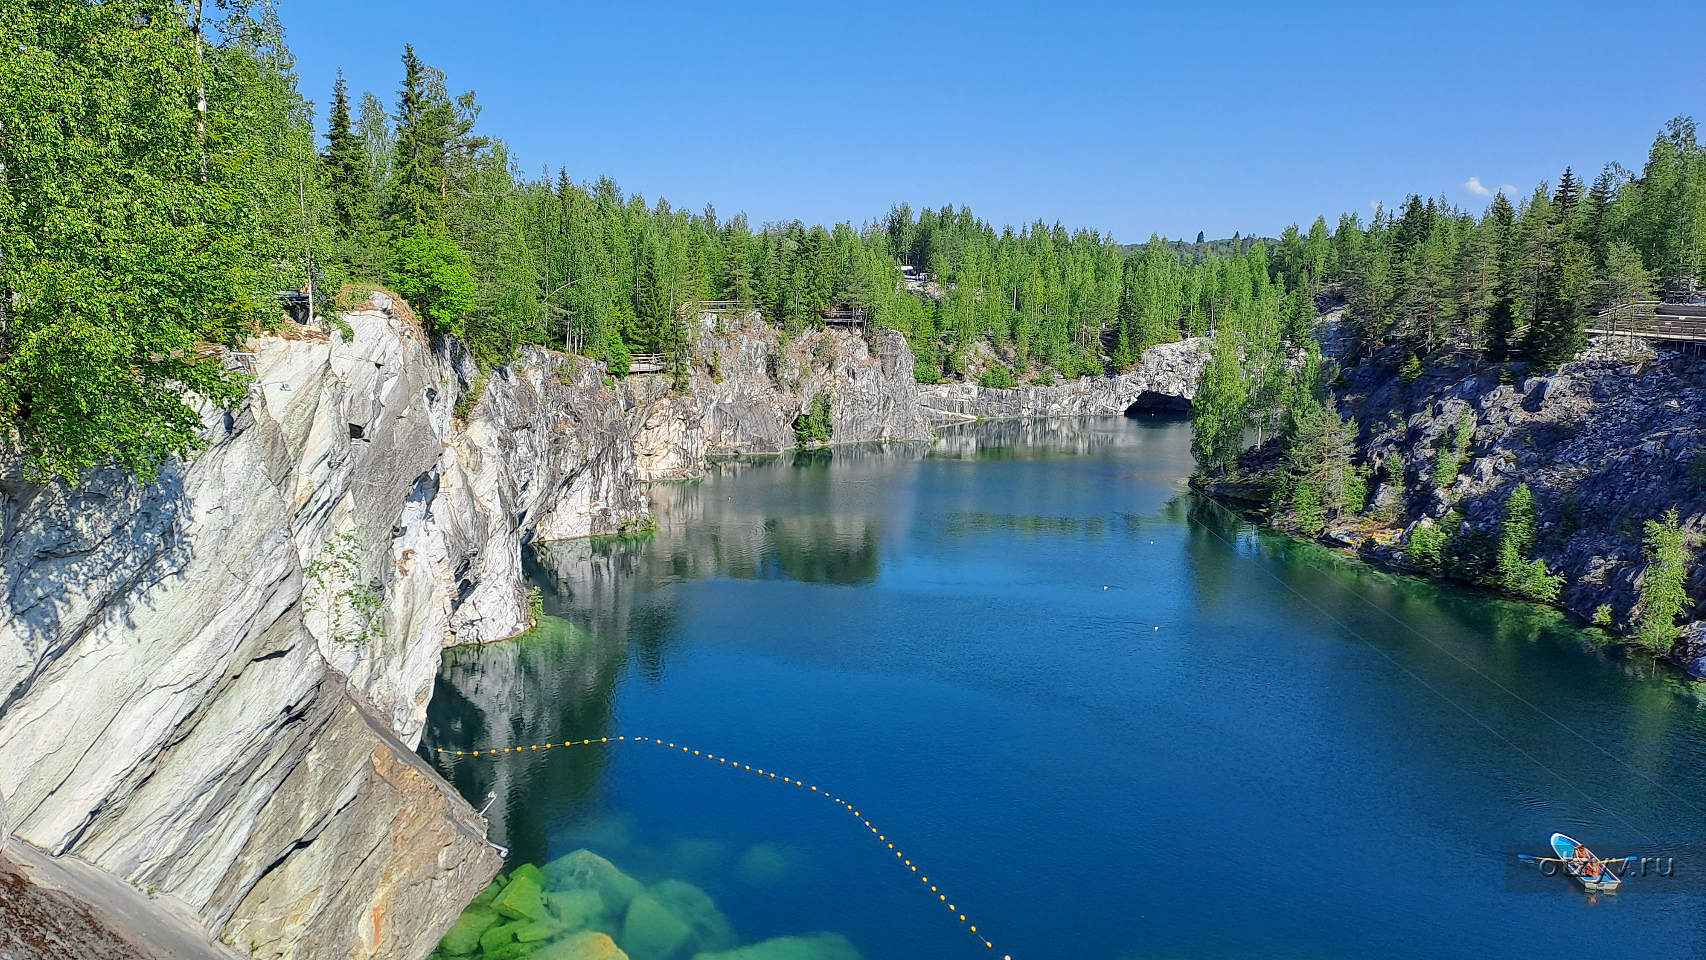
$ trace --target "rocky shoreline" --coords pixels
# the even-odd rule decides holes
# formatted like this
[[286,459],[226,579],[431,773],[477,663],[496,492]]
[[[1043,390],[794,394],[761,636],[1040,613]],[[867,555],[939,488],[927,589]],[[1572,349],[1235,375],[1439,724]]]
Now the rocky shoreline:
[[[1448,365],[1433,367],[1407,383],[1390,360],[1367,361],[1347,369],[1337,393],[1341,411],[1357,421],[1359,455],[1372,477],[1368,510],[1330,522],[1317,539],[1389,569],[1426,576],[1436,575],[1413,561],[1412,542],[1417,530],[1461,521],[1452,535],[1496,539],[1507,501],[1518,484],[1527,484],[1534,496],[1538,526],[1534,555],[1564,580],[1556,606],[1613,634],[1627,634],[1640,616],[1644,525],[1674,508],[1697,545],[1706,542],[1706,359],[1626,339],[1599,339],[1574,360],[1545,376]],[[1266,515],[1267,487],[1254,476],[1272,464],[1258,451],[1241,463],[1241,475],[1197,487],[1235,508]],[[1679,639],[1664,658],[1696,679],[1706,679],[1706,626],[1700,605],[1692,601],[1683,611]],[[1466,421],[1472,424],[1457,471],[1440,468],[1441,456],[1455,456],[1456,433]],[[1690,597],[1706,597],[1706,566],[1695,563],[1685,584]],[[1467,571],[1446,569],[1442,578],[1477,583]]]
[[531,347],[505,367],[481,373],[458,344],[425,336],[408,311],[381,295],[333,329],[293,327],[232,357],[254,375],[249,398],[233,410],[203,409],[206,448],[146,485],[119,471],[98,471],[75,488],[30,480],[15,457],[0,462],[0,756],[30,760],[0,764],[0,800],[17,843],[96,867],[249,957],[424,957],[502,864],[474,810],[414,754],[444,648],[504,639],[527,629],[532,615],[520,564],[523,545],[624,532],[650,521],[644,482],[700,476],[709,457],[793,448],[795,418],[828,392],[836,442],[930,439],[932,424],[981,417],[1117,413],[1146,396],[1163,404],[1188,398],[1202,360],[1199,344],[1171,345],[1128,375],[1017,390],[917,386],[905,338],[893,331],[817,330],[786,340],[756,317],[699,317],[685,390],[662,375],[610,378],[599,363]]

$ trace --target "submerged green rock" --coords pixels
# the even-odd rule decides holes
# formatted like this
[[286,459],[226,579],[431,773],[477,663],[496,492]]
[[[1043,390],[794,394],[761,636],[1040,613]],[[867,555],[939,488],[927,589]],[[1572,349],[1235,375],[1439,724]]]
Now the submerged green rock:
[[581,848],[542,867],[525,864],[498,878],[470,904],[440,943],[432,960],[857,960],[860,956],[844,938],[833,934],[778,938],[734,950],[736,939],[728,919],[704,890],[681,879],[666,879],[648,887],[601,856]]
[[709,895],[696,886],[678,879],[666,879],[648,889],[648,894],[691,929],[691,948],[696,951],[725,949],[736,944],[730,923]]
[[626,909],[630,901],[644,890],[641,883],[618,868],[608,860],[588,850],[582,849],[570,853],[546,865],[544,874],[552,888],[562,890],[585,889],[595,890],[600,894],[607,912],[616,913]]
[[594,931],[582,931],[555,942],[532,954],[533,960],[629,960],[629,956],[606,934]]
[[831,933],[822,933],[807,937],[779,937],[729,951],[697,954],[693,960],[860,960],[860,954],[844,936]]
[[774,843],[765,842],[754,845],[744,853],[736,865],[735,874],[743,882],[756,886],[770,886],[779,883],[794,865],[795,857],[786,849]]
[[570,931],[579,930],[593,925],[605,912],[603,900],[597,890],[585,889],[569,890],[552,890],[545,895],[547,910]]
[[480,945],[480,938],[485,931],[499,922],[500,916],[496,911],[481,904],[478,899],[467,909],[442,939],[440,949],[445,953],[459,956],[473,953]]
[[546,916],[541,883],[534,877],[539,874],[537,868],[533,868],[531,874],[518,870],[504,890],[492,902],[492,907],[505,917],[513,919],[542,919]]
[[667,960],[680,950],[692,934],[692,927],[648,894],[640,894],[630,902],[619,940],[622,947],[635,960]]

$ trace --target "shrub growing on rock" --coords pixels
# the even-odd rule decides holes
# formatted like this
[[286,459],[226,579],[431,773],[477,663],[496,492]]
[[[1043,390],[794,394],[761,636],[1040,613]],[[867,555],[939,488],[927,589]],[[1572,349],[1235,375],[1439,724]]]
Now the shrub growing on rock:
[[1446,551],[1450,538],[1446,531],[1437,525],[1424,523],[1416,526],[1411,532],[1407,546],[1407,557],[1410,563],[1418,568],[1431,574],[1437,575],[1444,572]]
[[813,398],[809,411],[800,414],[795,418],[794,429],[797,444],[801,446],[829,443],[833,431],[832,402],[828,392],[820,392]]
[[1678,636],[1676,620],[1688,604],[1685,584],[1692,562],[1693,535],[1680,526],[1678,512],[1673,508],[1664,515],[1661,521],[1647,521],[1645,525],[1644,555],[1648,563],[1638,584],[1643,608],[1635,629],[1635,637],[1641,645],[1657,653],[1667,653]]
[[1499,549],[1497,570],[1500,586],[1526,599],[1548,603],[1556,601],[1562,586],[1562,577],[1549,573],[1543,560],[1529,560],[1536,537],[1536,520],[1534,498],[1527,483],[1517,485],[1506,505],[1503,533]]

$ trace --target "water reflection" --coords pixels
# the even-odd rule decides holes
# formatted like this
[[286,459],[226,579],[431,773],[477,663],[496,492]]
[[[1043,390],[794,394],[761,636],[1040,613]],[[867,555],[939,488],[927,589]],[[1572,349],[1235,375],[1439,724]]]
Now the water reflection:
[[[1191,467],[1188,428],[1139,418],[968,425],[945,430],[939,443],[835,449],[714,464],[703,482],[652,487],[657,530],[645,538],[550,544],[526,558],[552,619],[529,639],[449,654],[428,717],[426,745],[469,748],[621,735],[673,736],[833,784],[872,808],[1001,927],[1002,953],[1110,959],[1131,948],[1136,916],[1158,951],[1201,959],[1269,955],[1431,957],[1436,943],[1389,918],[1418,915],[1421,931],[1448,930],[1474,954],[1540,960],[1563,924],[1593,938],[1702,942],[1702,914],[1677,898],[1629,896],[1609,909],[1504,893],[1498,850],[1564,829],[1609,845],[1642,837],[1700,843],[1693,802],[1706,769],[1706,719],[1676,679],[1636,682],[1652,665],[1608,651],[1557,613],[1375,571],[1322,547],[1267,534],[1180,486]],[[744,940],[823,929],[846,931],[866,957],[955,956],[962,936],[863,844],[847,842],[845,817],[791,792],[663,751],[596,747],[440,765],[475,803],[493,790],[493,838],[537,862],[586,846],[651,879],[685,877],[714,896]],[[1163,886],[1132,883],[1132,858],[1177,849],[1239,870],[1174,871]],[[1249,837],[1332,864],[1299,888],[1294,863],[1249,857]],[[1466,865],[1447,897],[1412,854],[1425,847],[1436,860]]]
[[[600,638],[561,619],[548,616],[538,628],[518,640],[478,647],[449,648],[429,707],[423,744],[459,749],[527,746],[564,738],[570,730],[578,737],[596,739],[611,732],[615,685],[627,662],[627,647],[619,640]],[[551,821],[565,814],[575,818],[593,811],[607,756],[606,751],[586,749],[495,760],[466,758],[451,762],[428,754],[459,792],[479,806],[490,793],[498,797],[487,813],[493,837],[500,837],[524,859],[538,860],[547,848]]]

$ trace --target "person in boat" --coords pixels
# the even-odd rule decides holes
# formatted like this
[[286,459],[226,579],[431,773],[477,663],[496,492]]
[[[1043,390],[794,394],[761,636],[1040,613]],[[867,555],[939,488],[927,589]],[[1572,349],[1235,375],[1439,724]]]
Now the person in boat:
[[1580,873],[1591,879],[1597,879],[1601,871],[1601,866],[1598,860],[1594,858],[1585,846],[1578,843],[1575,848],[1572,860],[1577,866]]

